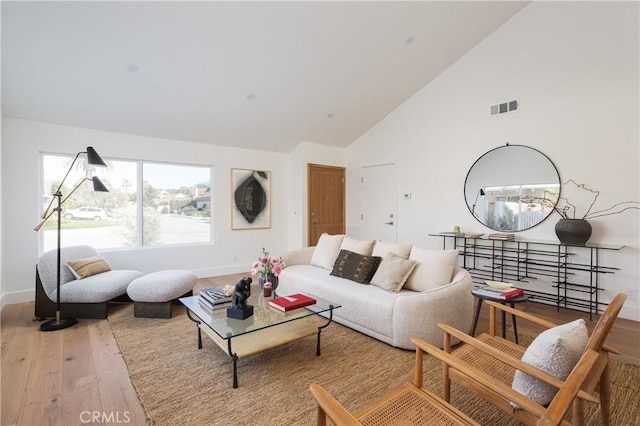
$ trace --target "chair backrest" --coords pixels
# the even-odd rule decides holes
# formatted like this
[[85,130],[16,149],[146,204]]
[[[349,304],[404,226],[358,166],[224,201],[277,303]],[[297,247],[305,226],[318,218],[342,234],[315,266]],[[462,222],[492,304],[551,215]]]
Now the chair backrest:
[[615,296],[599,319],[591,335],[587,344],[587,348],[592,349],[597,352],[601,351],[607,337],[628,295],[620,293]]
[[587,348],[583,355],[549,405],[542,416],[536,424],[542,426],[558,425],[562,423],[565,415],[572,406],[577,395],[585,383],[595,374],[597,374],[599,354],[594,350]]
[[[57,285],[57,248],[43,254],[40,258],[37,265],[38,273],[42,282],[42,286],[47,295],[50,296],[56,291]],[[98,255],[98,253],[92,246],[81,245],[77,246],[72,246],[61,248],[61,285],[76,279],[72,274],[67,266],[67,261],[76,260]]]
[[615,296],[599,319],[588,341],[584,354],[555,396],[543,416],[537,424],[541,426],[554,425],[560,424],[564,416],[573,403],[578,392],[584,384],[594,377],[600,376],[603,367],[599,360],[602,355],[603,347],[606,339],[627,297],[625,293],[620,293]]

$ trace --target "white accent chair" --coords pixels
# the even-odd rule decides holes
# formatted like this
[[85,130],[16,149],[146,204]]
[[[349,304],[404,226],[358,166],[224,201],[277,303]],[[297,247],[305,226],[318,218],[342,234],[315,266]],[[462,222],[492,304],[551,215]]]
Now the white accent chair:
[[[67,266],[67,262],[99,255],[93,247],[81,245],[61,248],[61,284],[60,289],[61,311],[64,315],[79,318],[95,318],[100,319],[107,318],[107,306],[109,302],[131,302],[127,295],[127,286],[135,279],[142,276],[141,272],[134,270],[112,270],[81,279],[76,279]],[[57,248],[45,253],[40,257],[36,269],[36,283],[35,316],[40,319],[55,317],[56,311],[57,285]]]

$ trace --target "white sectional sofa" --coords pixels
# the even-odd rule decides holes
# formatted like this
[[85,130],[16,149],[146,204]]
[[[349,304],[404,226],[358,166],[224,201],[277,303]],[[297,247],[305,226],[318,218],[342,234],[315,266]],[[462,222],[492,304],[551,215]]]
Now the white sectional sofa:
[[[446,323],[458,329],[467,331],[471,328],[473,310],[472,281],[468,272],[457,266],[457,250],[429,250],[411,246],[385,242],[361,241],[341,235],[322,234],[317,246],[291,251],[283,255],[286,266],[281,273],[277,290],[278,295],[302,293],[327,299],[340,304],[341,308],[334,311],[333,318],[337,322],[396,347],[415,349],[409,338],[417,337],[439,347],[443,347],[443,331],[437,327],[437,323]],[[366,283],[368,277],[372,282]]]

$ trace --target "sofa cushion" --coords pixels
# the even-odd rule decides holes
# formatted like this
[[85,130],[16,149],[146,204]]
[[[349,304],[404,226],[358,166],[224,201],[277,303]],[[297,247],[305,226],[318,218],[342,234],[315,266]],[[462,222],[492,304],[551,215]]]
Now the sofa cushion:
[[76,279],[81,279],[112,270],[109,264],[102,256],[97,255],[86,258],[70,261],[67,262],[68,267]]
[[403,288],[420,292],[434,289],[450,282],[452,277],[453,271],[457,264],[458,250],[441,250],[425,249],[413,246],[409,258],[418,262]]
[[310,263],[311,265],[320,267],[327,270],[331,271],[340,250],[341,245],[345,235],[331,235],[324,232],[320,237],[313,253]]
[[404,259],[408,259],[411,251],[412,246],[382,241],[376,241],[372,251],[372,255],[377,256],[384,258],[387,254],[391,252]]
[[[588,333],[584,319],[579,319],[569,323],[554,327],[543,332],[529,345],[522,358],[523,362],[534,366],[562,380],[566,379],[577,363],[585,350],[588,340]],[[528,375],[517,369],[512,384],[513,389],[544,406],[550,403],[557,391],[555,387]],[[513,402],[512,406],[517,407]]]
[[343,250],[347,250],[362,255],[371,256],[375,241],[373,240],[360,240],[345,236],[342,242],[340,249]]
[[332,270],[331,275],[351,280],[363,284],[368,284],[375,273],[381,261],[380,257],[367,256],[342,249],[339,253]]
[[[60,297],[62,303],[100,303],[108,301],[116,297],[126,294],[128,285],[135,279],[143,276],[142,272],[131,270],[113,270],[98,274],[79,280],[73,280],[66,283],[61,286]],[[55,301],[57,297],[57,292],[55,289],[52,293],[48,295],[50,299]]]
[[285,295],[297,293],[304,293],[313,297],[325,299],[342,305],[339,309],[334,310],[333,317],[336,321],[352,327],[356,325],[362,325],[361,330],[369,330],[369,334],[380,337],[385,336],[390,339],[393,335],[393,317],[395,300],[404,295],[404,289],[397,293],[391,293],[371,285],[364,285],[342,278],[330,275],[329,271],[309,265],[296,265],[285,268],[279,278],[279,283],[277,291],[279,295]]
[[376,272],[371,280],[371,284],[375,285],[383,289],[394,293],[400,290],[415,267],[417,262],[413,260],[408,260],[401,257],[390,251],[381,262]]

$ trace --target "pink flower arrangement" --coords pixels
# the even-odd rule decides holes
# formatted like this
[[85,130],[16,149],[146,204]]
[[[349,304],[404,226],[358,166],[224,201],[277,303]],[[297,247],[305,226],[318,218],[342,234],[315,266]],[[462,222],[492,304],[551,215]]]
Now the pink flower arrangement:
[[270,258],[269,253],[264,247],[262,250],[262,256],[259,257],[257,261],[253,263],[251,271],[251,275],[261,274],[264,275],[272,275],[279,276],[282,270],[286,266],[282,258],[275,256]]

